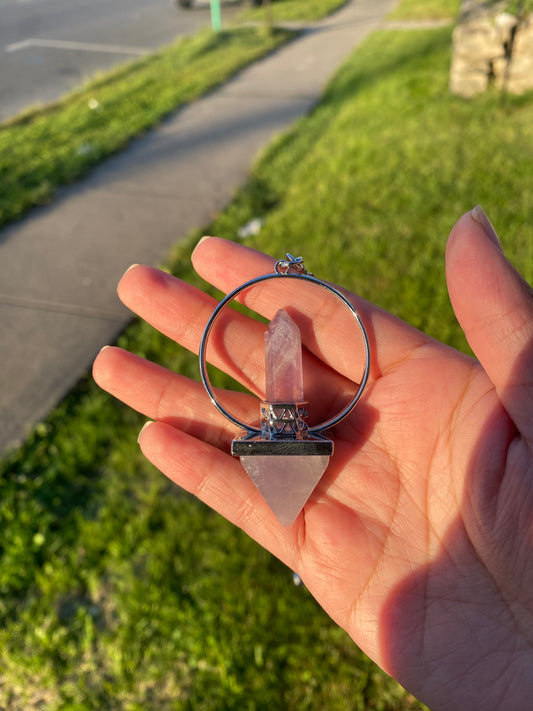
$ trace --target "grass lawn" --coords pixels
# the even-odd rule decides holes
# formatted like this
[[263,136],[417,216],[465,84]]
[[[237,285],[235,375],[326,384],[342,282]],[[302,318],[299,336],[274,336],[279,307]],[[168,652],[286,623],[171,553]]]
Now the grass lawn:
[[[0,519],[2,526],[0,573],[0,708],[12,709],[241,710],[304,709],[399,711],[421,709],[421,705],[375,667],[324,614],[304,589],[293,586],[291,573],[239,531],[175,487],[143,460],[135,441],[142,419],[103,393],[87,378],[38,428],[25,445],[0,464]],[[275,255],[302,254],[308,267],[320,277],[340,282],[456,347],[467,348],[448,303],[443,270],[445,238],[458,215],[479,202],[488,212],[511,259],[531,282],[533,275],[533,246],[530,230],[533,207],[533,95],[509,99],[504,106],[495,93],[468,101],[450,96],[447,90],[451,28],[437,30],[382,32],[371,35],[333,79],[320,106],[264,152],[234,203],[204,231],[234,239],[239,227],[257,215],[266,219],[263,230],[248,242]],[[122,336],[119,344],[185,374],[197,376],[197,361],[146,325],[136,322]],[[187,260],[199,232],[168,259],[174,273],[196,283]]]
[[[302,0],[273,0],[271,7],[272,16],[274,23],[278,22],[293,21],[310,21],[317,20],[332,12],[345,4],[347,0]],[[249,21],[253,20],[260,21],[265,18],[265,10],[261,7],[248,7],[239,14],[239,19]]]
[[462,0],[403,0],[389,15],[388,19],[401,20],[417,20],[421,19],[428,20],[453,19],[457,17]]

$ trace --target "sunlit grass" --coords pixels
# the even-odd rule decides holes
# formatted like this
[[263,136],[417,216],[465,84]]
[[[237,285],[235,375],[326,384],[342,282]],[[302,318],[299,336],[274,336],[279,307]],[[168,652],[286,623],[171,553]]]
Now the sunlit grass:
[[[332,12],[345,4],[347,0],[274,0],[271,4],[272,17],[274,22],[295,21],[303,22],[317,20]],[[260,21],[264,20],[265,16],[265,9],[262,7],[246,7],[239,15],[239,19],[249,21],[253,20]]]
[[457,17],[460,6],[460,0],[402,0],[394,10],[389,14],[388,18],[396,20],[428,20],[453,19]]

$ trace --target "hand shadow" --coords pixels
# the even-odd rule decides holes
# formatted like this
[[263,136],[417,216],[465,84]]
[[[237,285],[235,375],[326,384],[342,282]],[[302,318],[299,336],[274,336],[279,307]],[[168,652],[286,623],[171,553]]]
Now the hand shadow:
[[[513,426],[502,405],[493,407],[473,451],[466,476],[460,513],[440,542],[438,555],[401,581],[388,596],[380,614],[380,641],[386,670],[423,701],[427,682],[440,689],[442,701],[433,706],[434,710],[470,709],[487,711],[508,708],[519,711],[533,708],[533,541],[531,525],[533,518],[533,463],[526,443],[522,441],[525,457],[517,457],[520,434]],[[533,361],[533,341],[518,358],[510,382],[522,382]],[[494,445],[506,429],[511,432],[509,448],[498,453]]]

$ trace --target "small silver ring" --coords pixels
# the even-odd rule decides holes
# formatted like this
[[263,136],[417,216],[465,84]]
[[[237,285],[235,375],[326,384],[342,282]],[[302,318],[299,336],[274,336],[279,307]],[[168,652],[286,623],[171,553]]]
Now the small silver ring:
[[296,279],[314,284],[328,291],[338,298],[350,311],[357,323],[363,337],[366,361],[363,376],[358,389],[353,397],[339,413],[318,425],[309,428],[309,434],[319,435],[328,429],[338,424],[350,414],[360,399],[367,383],[369,376],[371,356],[368,334],[359,313],[352,303],[336,289],[328,284],[307,273],[280,272],[276,271],[255,278],[242,284],[221,300],[212,313],[205,327],[200,344],[199,355],[199,365],[202,382],[213,404],[224,417],[251,435],[261,435],[261,429],[247,424],[241,421],[225,409],[216,398],[207,374],[206,363],[206,355],[208,339],[216,320],[225,306],[235,299],[240,293],[249,288],[263,282],[278,278],[285,279]]

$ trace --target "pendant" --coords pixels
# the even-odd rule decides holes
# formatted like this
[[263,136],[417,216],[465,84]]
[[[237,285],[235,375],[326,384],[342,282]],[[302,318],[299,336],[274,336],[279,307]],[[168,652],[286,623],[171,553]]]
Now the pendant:
[[300,330],[286,312],[280,308],[265,334],[265,361],[266,401],[261,403],[261,434],[234,440],[232,444],[232,454],[240,457],[241,463],[282,525],[290,526],[305,504],[326,469],[333,450],[333,441],[309,433],[307,422],[307,405],[304,401]]
[[[334,450],[334,442],[326,436],[326,431],[347,417],[360,399],[368,379],[370,364],[370,348],[366,330],[359,314],[353,305],[335,288],[308,273],[303,265],[303,259],[287,255],[287,259],[278,261],[274,272],[246,282],[225,297],[214,310],[205,328],[200,347],[200,372],[204,386],[215,406],[228,419],[244,431],[244,435],[233,440],[230,453],[239,457],[244,468],[281,524],[286,527],[292,525],[325,472]],[[243,291],[259,283],[279,278],[304,280],[330,292],[349,309],[362,334],[366,358],[364,373],[358,389],[348,404],[335,416],[315,427],[308,427],[308,404],[304,399],[301,336],[297,325],[283,308],[278,309],[265,334],[265,401],[259,403],[261,428],[253,427],[239,420],[225,409],[216,398],[207,374],[206,363],[207,342],[215,322],[223,308]]]

